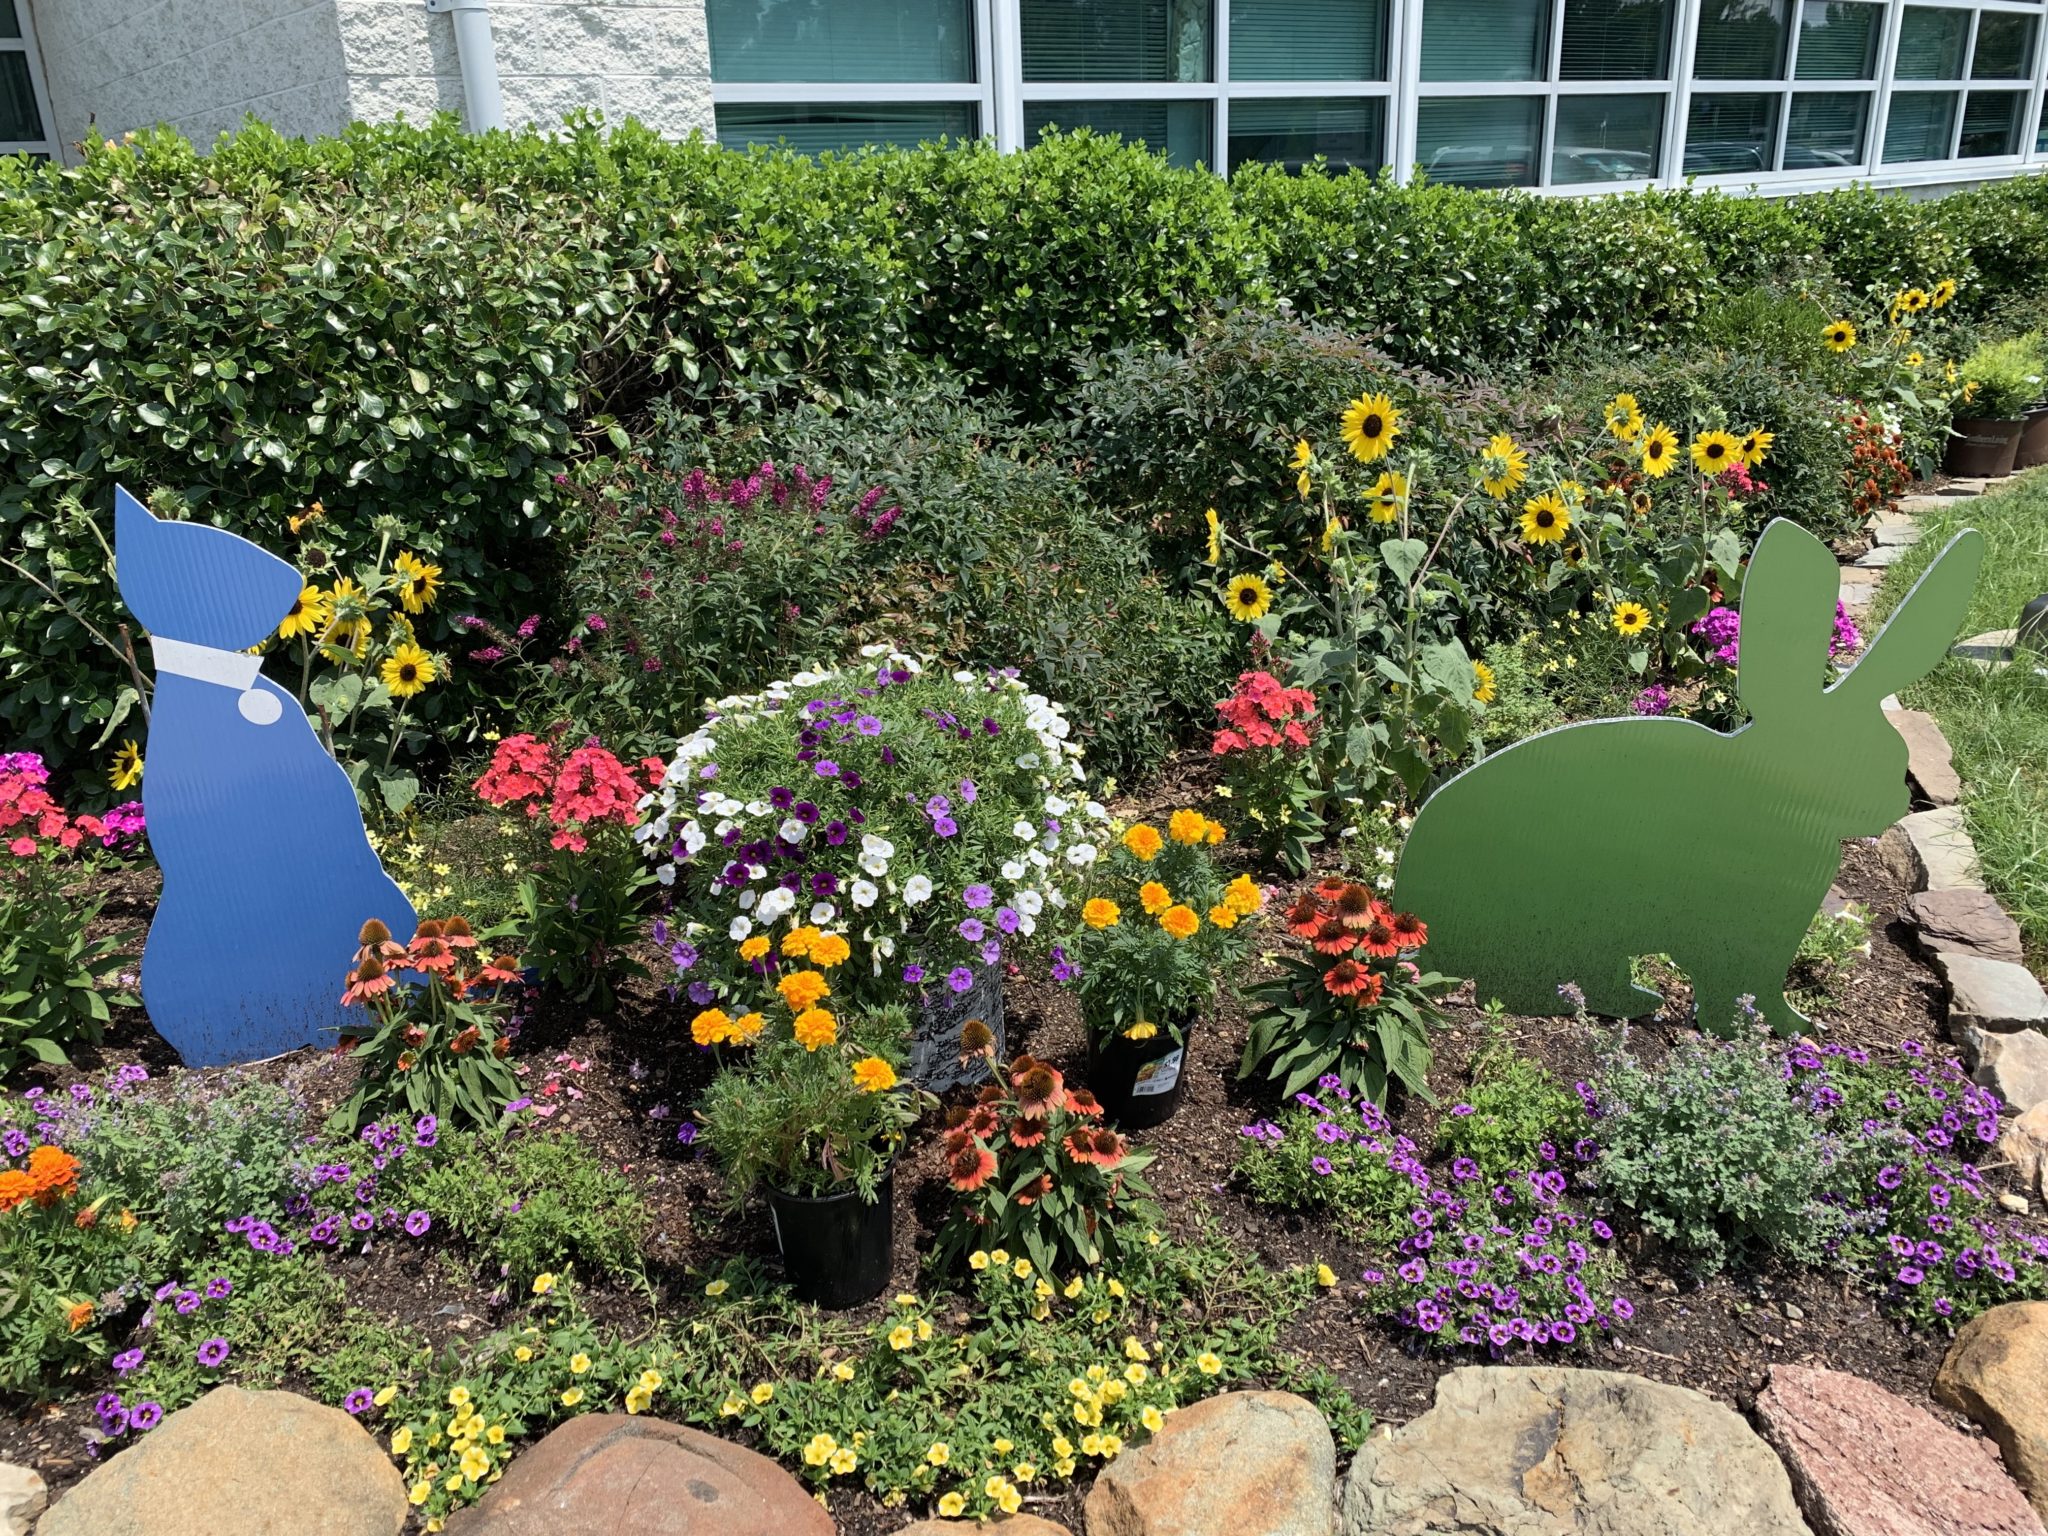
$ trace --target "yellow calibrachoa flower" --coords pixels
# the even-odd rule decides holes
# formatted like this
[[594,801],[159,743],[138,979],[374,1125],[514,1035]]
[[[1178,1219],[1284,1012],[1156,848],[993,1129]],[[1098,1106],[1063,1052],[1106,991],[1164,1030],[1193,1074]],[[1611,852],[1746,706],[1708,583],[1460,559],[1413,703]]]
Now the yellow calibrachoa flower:
[[945,1442],[935,1442],[928,1449],[924,1458],[927,1463],[936,1467],[942,1467],[948,1464],[950,1457],[950,1448]]
[[437,593],[442,571],[439,566],[427,563],[408,551],[401,551],[394,561],[394,570],[402,580],[398,589],[401,602],[407,613],[418,615],[431,605]]
[[858,1457],[856,1452],[850,1448],[842,1447],[832,1457],[829,1464],[830,1471],[836,1475],[846,1475],[852,1473],[858,1465]]
[[887,1340],[891,1349],[899,1352],[908,1349],[916,1341],[913,1329],[908,1324],[898,1324],[888,1333]]
[[1624,600],[1616,605],[1612,611],[1610,621],[1617,633],[1624,637],[1632,637],[1642,632],[1651,622],[1651,614],[1647,609],[1636,602]]
[[585,1353],[579,1352],[571,1356],[570,1365],[571,1373],[579,1375],[585,1373],[591,1368],[591,1358]]
[[856,1086],[864,1093],[879,1093],[894,1087],[899,1079],[892,1066],[884,1059],[871,1056],[856,1062],[852,1068],[852,1075]]
[[1105,898],[1095,897],[1084,903],[1082,914],[1083,920],[1089,927],[1100,930],[1117,924],[1120,920],[1120,909],[1116,903]]
[[1121,840],[1124,847],[1141,861],[1150,862],[1163,848],[1163,840],[1157,829],[1146,823],[1138,823],[1129,828],[1123,835]]
[[1371,463],[1387,454],[1400,430],[1401,413],[1385,392],[1359,397],[1348,404],[1340,420],[1340,436],[1355,458],[1362,463]]
[[1334,1287],[1337,1283],[1337,1277],[1333,1269],[1326,1263],[1318,1262],[1315,1274],[1318,1285],[1327,1288]]
[[738,1416],[744,1412],[746,1406],[743,1400],[734,1394],[729,1394],[720,1405],[719,1413],[726,1417]]
[[1253,622],[1266,614],[1271,606],[1273,594],[1270,584],[1258,575],[1246,573],[1231,578],[1226,590],[1226,605],[1233,616],[1244,622]]
[[940,1514],[947,1519],[957,1518],[963,1514],[966,1504],[964,1497],[958,1491],[945,1494],[938,1501],[937,1507]]
[[802,1449],[802,1458],[806,1465],[816,1467],[825,1465],[838,1448],[838,1444],[835,1438],[829,1434],[821,1432],[812,1437]]
[[1856,344],[1857,332],[1853,324],[1845,320],[1837,320],[1823,329],[1823,340],[1830,349],[1838,353],[1847,351]]
[[1197,1356],[1196,1365],[1199,1371],[1204,1375],[1213,1376],[1219,1374],[1222,1369],[1222,1362],[1218,1356],[1212,1352],[1205,1351]]
[[1128,1360],[1141,1362],[1150,1361],[1149,1351],[1137,1336],[1127,1336],[1123,1343],[1123,1352]]
[[704,1295],[715,1298],[723,1295],[729,1290],[729,1284],[723,1277],[709,1282],[704,1286]]
[[404,699],[417,695],[437,678],[436,666],[430,654],[416,644],[409,641],[398,644],[389,658],[381,664],[379,675],[389,691],[395,698]]
[[[471,1395],[466,1387],[458,1385],[450,1390],[447,1397],[447,1404],[459,1408],[466,1408],[471,1402]],[[540,1294],[540,1282],[537,1278],[535,1284],[536,1294]],[[543,1276],[548,1282],[552,1285],[553,1276]]]
[[1156,1434],[1163,1428],[1165,1419],[1159,1408],[1148,1404],[1141,1411],[1140,1420],[1144,1428],[1149,1432]]
[[560,1394],[559,1401],[563,1407],[576,1407],[583,1399],[584,1393],[582,1387],[572,1386]]
[[1531,544],[1549,544],[1561,542],[1572,523],[1571,512],[1555,492],[1546,491],[1526,501],[1518,522],[1524,540]]
[[1719,429],[1708,429],[1695,435],[1690,450],[1691,461],[1704,474],[1717,475],[1739,460],[1741,452],[1741,441],[1731,434]]
[[324,632],[331,616],[327,593],[317,586],[309,584],[303,587],[288,613],[280,623],[277,632],[280,638],[289,639],[301,635],[317,637]]
[[979,1271],[985,1271],[990,1265],[990,1256],[985,1250],[974,1250],[968,1257],[970,1268]]
[[1490,438],[1480,464],[1481,485],[1488,495],[1503,499],[1520,485],[1526,477],[1528,456],[1507,434],[1495,434]]
[[1158,916],[1173,904],[1171,894],[1164,885],[1156,881],[1150,881],[1141,886],[1139,893],[1141,904],[1148,915]]
[[763,1382],[755,1385],[751,1390],[749,1395],[755,1405],[764,1405],[773,1398],[775,1390],[773,1383]]
[[1642,440],[1641,449],[1641,461],[1644,472],[1653,479],[1665,476],[1676,463],[1679,445],[1676,434],[1666,425],[1659,423],[1650,428]]
[[411,1448],[414,1436],[411,1425],[402,1425],[392,1433],[389,1441],[391,1452],[395,1455],[402,1455]]

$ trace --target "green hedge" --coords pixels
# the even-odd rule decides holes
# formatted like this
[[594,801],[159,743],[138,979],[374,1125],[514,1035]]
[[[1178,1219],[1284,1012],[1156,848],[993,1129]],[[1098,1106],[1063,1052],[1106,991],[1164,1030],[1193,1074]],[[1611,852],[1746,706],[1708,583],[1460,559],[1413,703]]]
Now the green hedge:
[[[1251,167],[1228,183],[1084,133],[1003,157],[980,145],[809,158],[665,142],[637,125],[471,138],[447,118],[424,127],[388,124],[302,144],[254,126],[210,157],[163,131],[65,168],[0,161],[0,304],[12,365],[0,370],[0,557],[55,580],[75,613],[0,565],[0,740],[65,761],[91,749],[114,707],[120,671],[85,635],[119,615],[89,517],[105,532],[113,482],[183,494],[196,513],[286,550],[285,518],[318,498],[329,515],[311,536],[344,560],[374,550],[387,514],[408,543],[436,552],[451,581],[441,623],[471,607],[499,617],[544,601],[564,464],[626,443],[659,401],[723,422],[884,390],[908,357],[937,361],[1039,418],[1063,414],[1093,352],[1189,341],[1204,310],[1288,302],[1300,316],[1364,336],[1395,363],[1447,371],[1519,371],[1590,351],[1633,350],[1690,337],[1735,293],[1768,282],[1852,289],[1956,276],[1979,314],[2007,287],[2048,277],[2048,177],[2031,177],[1925,204],[1853,189],[1778,204],[1683,190],[1572,201]],[[458,734],[481,701],[455,688],[436,691],[437,727]],[[68,494],[88,517],[60,515]]]

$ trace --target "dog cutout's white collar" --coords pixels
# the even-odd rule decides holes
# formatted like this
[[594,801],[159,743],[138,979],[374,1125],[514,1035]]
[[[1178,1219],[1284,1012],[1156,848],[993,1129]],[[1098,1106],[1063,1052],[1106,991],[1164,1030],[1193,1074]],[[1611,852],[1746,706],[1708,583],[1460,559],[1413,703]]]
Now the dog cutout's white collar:
[[246,719],[258,725],[270,725],[281,717],[282,707],[276,696],[255,687],[263,664],[260,656],[153,636],[150,640],[157,671],[232,689],[238,693],[238,712]]

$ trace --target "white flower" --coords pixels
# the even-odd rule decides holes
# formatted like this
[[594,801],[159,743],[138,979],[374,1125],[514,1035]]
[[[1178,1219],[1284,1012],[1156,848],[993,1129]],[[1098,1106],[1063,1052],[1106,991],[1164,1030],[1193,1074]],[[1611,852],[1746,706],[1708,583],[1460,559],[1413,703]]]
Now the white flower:
[[743,808],[748,815],[757,817],[769,814],[772,808],[766,801],[755,800],[746,803]]
[[892,842],[870,833],[862,836],[862,852],[866,855],[874,855],[886,860],[892,857],[896,851],[895,846]]
[[920,905],[930,898],[933,893],[933,886],[929,878],[921,874],[911,876],[904,886],[903,900],[910,905]]
[[813,905],[809,913],[809,923],[815,926],[828,923],[833,919],[836,909],[830,902],[820,901]]
[[965,669],[956,671],[951,675],[954,682],[965,685],[971,685],[977,680],[975,674],[971,671]]
[[885,957],[893,957],[896,952],[896,946],[893,937],[885,935],[873,941],[874,950],[879,955]]
[[687,853],[693,855],[700,851],[707,845],[708,839],[697,822],[693,820],[685,825],[682,838],[683,845]]
[[1085,814],[1092,820],[1104,820],[1108,819],[1109,814],[1105,806],[1098,801],[1092,799],[1087,801],[1084,807]]
[[1049,816],[1062,817],[1066,815],[1071,807],[1069,802],[1060,796],[1048,796],[1044,802],[1044,809]]
[[644,844],[652,840],[657,834],[656,823],[647,823],[633,829],[631,837],[635,843]]
[[727,929],[729,939],[735,942],[743,941],[752,933],[753,922],[743,914],[734,918]]
[[854,906],[863,909],[872,906],[879,896],[879,888],[866,879],[856,879],[851,886],[851,899]]
[[1035,769],[1039,767],[1042,760],[1037,753],[1025,753],[1018,756],[1015,760],[1016,767],[1027,769]]
[[1004,863],[1001,867],[1000,873],[1003,879],[1012,883],[1022,880],[1026,873],[1026,866],[1022,861],[1012,860]]
[[772,923],[793,910],[797,899],[794,893],[782,887],[776,887],[763,895],[758,903],[757,915],[762,921]]
[[1043,899],[1036,889],[1025,888],[1014,892],[1011,903],[1019,913],[1027,917],[1034,916],[1043,909]]
[[1034,847],[1027,854],[1027,859],[1041,871],[1050,867],[1051,861],[1045,851]]
[[1055,887],[1046,893],[1047,899],[1054,908],[1064,909],[1067,904],[1066,896],[1061,890]]
[[1012,832],[1019,840],[1028,842],[1035,841],[1037,836],[1037,829],[1028,821],[1020,818],[1013,825]]
[[1077,867],[1085,867],[1093,863],[1097,857],[1097,850],[1094,845],[1087,843],[1077,843],[1067,851],[1067,861]]
[[792,844],[797,844],[803,841],[808,829],[804,823],[793,817],[785,819],[778,828],[778,834],[783,840]]
[[753,907],[758,898],[758,893],[750,889],[742,891],[738,899],[738,906],[744,911]]
[[656,873],[657,882],[665,886],[673,886],[676,876],[676,867],[672,864],[665,864],[658,869]]
[[858,861],[861,868],[869,874],[879,878],[888,874],[889,862],[887,857],[877,853],[863,853]]
[[1383,864],[1392,864],[1396,861],[1394,851],[1385,847],[1375,847],[1375,854],[1377,861]]
[[1024,936],[1028,937],[1035,933],[1036,925],[1036,918],[1027,914],[1019,917],[1019,932]]

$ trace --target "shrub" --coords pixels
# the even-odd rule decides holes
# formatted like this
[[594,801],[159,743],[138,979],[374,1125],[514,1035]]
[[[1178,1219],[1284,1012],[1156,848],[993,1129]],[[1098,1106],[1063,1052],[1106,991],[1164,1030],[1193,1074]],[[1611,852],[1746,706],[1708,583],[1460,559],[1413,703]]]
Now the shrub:
[[1728,291],[1765,284],[1798,288],[1827,279],[1820,231],[1799,215],[1799,199],[1782,200],[1689,185],[1684,189],[1647,191],[1639,196],[1691,236],[1721,290]]
[[2036,174],[1965,188],[1938,201],[1931,209],[1959,249],[1967,252],[1976,276],[1960,295],[1965,312],[1979,316],[1992,311],[1996,298],[2010,292],[2038,289],[2048,282],[2048,176]]
[[[1408,1212],[1429,1178],[1414,1142],[1394,1132],[1384,1113],[1367,1100],[1356,1105],[1359,1126],[1351,1125],[1352,1093],[1335,1079],[1316,1084],[1315,1094],[1305,1092],[1279,1110],[1278,1119],[1262,1119],[1240,1127],[1245,1143],[1235,1167],[1253,1201],[1290,1210],[1342,1212],[1352,1235],[1368,1243],[1389,1245],[1409,1233]],[[1339,1101],[1335,1109],[1314,1094],[1327,1095]]]
[[1852,293],[1891,293],[1902,287],[1951,278],[1967,288],[1973,276],[1967,247],[1945,227],[1941,202],[1918,202],[1902,192],[1881,192],[1860,185],[1805,195],[1792,203],[1793,212],[1815,233],[1821,250],[1841,283]]

